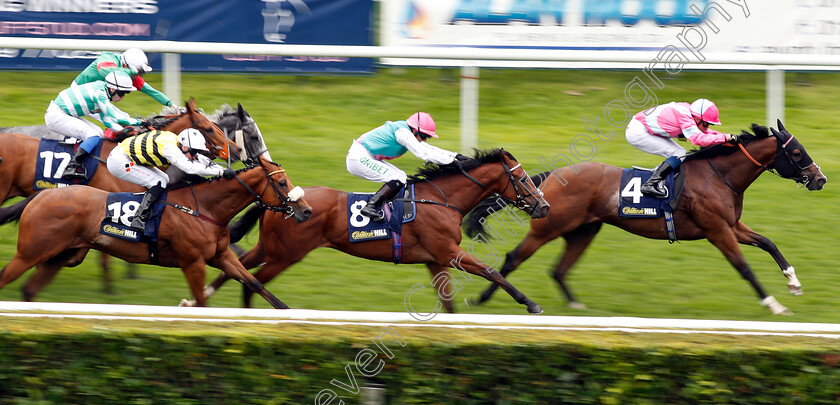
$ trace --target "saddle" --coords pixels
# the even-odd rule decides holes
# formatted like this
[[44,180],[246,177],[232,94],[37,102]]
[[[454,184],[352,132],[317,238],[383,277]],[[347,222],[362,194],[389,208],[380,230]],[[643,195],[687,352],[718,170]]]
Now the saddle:
[[677,206],[684,186],[684,177],[679,169],[668,174],[663,183],[668,192],[668,198],[658,198],[646,195],[641,192],[641,185],[650,178],[653,170],[634,167],[630,169],[623,169],[618,191],[619,195],[619,204],[618,211],[619,217],[628,218],[654,218],[665,217],[670,243],[676,242],[675,228],[673,222],[673,212]]
[[383,205],[383,210],[385,214],[385,221],[374,221],[370,218],[361,214],[361,210],[370,198],[373,193],[349,193],[347,205],[348,227],[348,236],[351,243],[390,238],[394,240],[394,264],[401,262],[401,225],[413,221],[416,217],[416,203],[414,199],[414,184],[405,187],[397,193],[397,197]]
[[156,242],[162,213],[166,205],[166,190],[155,204],[146,222],[146,228],[142,234],[129,226],[132,221],[143,197],[144,193],[109,193],[106,202],[106,210],[100,228],[100,233],[135,242]]
[[[76,138],[70,137],[62,140],[48,139],[41,139],[36,159],[34,182],[34,189],[39,190],[64,187],[77,184],[87,185],[99,166],[99,158],[86,157],[83,163],[89,178],[67,180],[61,178],[64,170],[70,162],[80,141]],[[101,142],[90,156],[100,156],[102,144]]]

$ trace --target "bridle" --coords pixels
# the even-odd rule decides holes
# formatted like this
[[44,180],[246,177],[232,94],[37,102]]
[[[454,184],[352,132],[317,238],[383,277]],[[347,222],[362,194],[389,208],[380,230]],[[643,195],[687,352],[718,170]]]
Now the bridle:
[[[196,120],[194,114],[198,111],[188,112],[191,122],[194,127],[200,130],[207,139],[209,139],[208,134],[214,133],[213,129],[206,130],[200,124],[210,123],[211,128],[216,126],[215,124],[202,114],[198,113],[200,120]],[[223,159],[229,159],[229,149],[230,147],[228,138],[225,133],[224,140],[224,147],[218,146],[211,142],[211,146],[219,157]]]
[[[820,168],[814,161],[805,166],[802,166],[792,158],[792,150],[787,147],[795,137],[788,133],[789,137],[786,141],[782,142],[782,134],[773,130],[777,145],[777,151],[775,157],[774,169],[757,161],[746,149],[742,143],[736,142],[739,148],[749,160],[763,171],[767,171],[782,178],[791,179],[800,184],[800,187],[807,186],[811,179],[810,177],[802,173],[806,170],[812,167]],[[730,183],[720,172],[712,162],[710,158],[706,158],[707,161],[715,173],[730,189],[738,194],[742,194],[745,191],[740,191],[735,188]],[[784,156],[786,164],[792,167],[793,172],[782,174],[778,166],[779,158]],[[799,174],[799,178],[795,177]]]
[[[288,204],[293,199],[289,196],[283,196],[277,184],[272,177],[274,174],[286,172],[278,163],[278,169],[269,172],[265,167],[260,166],[264,172],[268,181],[265,187],[267,188],[270,185],[275,193],[276,197],[281,201],[281,205],[275,206],[267,203],[261,196],[262,193],[257,193],[249,186],[245,182],[241,180],[237,174],[234,174],[234,178],[247,190],[255,197],[256,205],[266,210],[274,212],[281,212],[287,214],[285,218],[288,218],[295,214],[295,208]],[[265,188],[263,190],[265,193]]]

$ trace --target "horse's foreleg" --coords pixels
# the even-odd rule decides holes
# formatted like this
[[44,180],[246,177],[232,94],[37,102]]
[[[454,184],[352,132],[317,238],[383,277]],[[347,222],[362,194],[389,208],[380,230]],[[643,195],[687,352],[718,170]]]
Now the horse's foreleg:
[[710,242],[720,250],[728,261],[738,270],[742,277],[750,283],[760,298],[762,305],[767,307],[776,315],[789,315],[793,313],[777,302],[775,298],[766,294],[743,256],[738,243],[738,239],[735,234],[734,229],[727,227],[711,230],[704,230],[705,234]]
[[769,253],[779,266],[785,276],[788,280],[787,284],[790,292],[794,295],[803,295],[802,286],[795,273],[795,270],[783,256],[775,244],[769,239],[755,232],[742,222],[738,221],[735,228],[735,232],[739,243],[749,245],[756,246]]
[[446,257],[444,263],[449,263],[461,270],[477,275],[481,276],[497,284],[507,292],[517,302],[526,306],[530,313],[538,314],[543,312],[542,308],[534,302],[528,298],[511,284],[498,272],[475,259],[456,245],[450,251],[450,255]]
[[[505,278],[512,272],[518,268],[518,266],[529,258],[542,246],[551,239],[544,239],[534,235],[533,232],[529,232],[525,239],[513,250],[507,253],[505,257],[505,261],[500,270],[500,275]],[[501,285],[494,283],[487,287],[480,295],[476,304],[481,304],[489,300],[493,294]],[[470,300],[468,303],[472,303]]]
[[251,291],[255,292],[267,300],[274,308],[281,309],[288,309],[289,307],[268,291],[265,289],[264,285],[260,282],[250,273],[245,269],[236,256],[230,249],[225,249],[222,253],[214,258],[211,265],[220,269],[226,273],[231,277],[236,279],[248,287]]
[[102,269],[102,289],[105,294],[113,294],[113,286],[112,277],[109,265],[109,258],[110,256],[104,253],[100,252],[100,262]]
[[[265,257],[262,242],[258,241],[257,245],[247,252],[243,252],[241,247],[239,247],[232,243],[229,247],[235,255],[239,256],[239,260],[243,267],[247,269],[258,267],[263,261]],[[226,282],[232,278],[226,272],[221,272],[212,283],[205,288],[205,295],[208,299]],[[250,291],[246,287],[245,291]]]
[[[432,276],[432,283],[437,289],[437,293],[448,313],[455,313],[453,303],[454,294],[458,292],[453,293],[452,288],[451,276],[448,272],[448,268],[444,266],[441,266],[436,263],[427,263],[427,267],[428,267]],[[449,280],[442,280],[445,278]]]

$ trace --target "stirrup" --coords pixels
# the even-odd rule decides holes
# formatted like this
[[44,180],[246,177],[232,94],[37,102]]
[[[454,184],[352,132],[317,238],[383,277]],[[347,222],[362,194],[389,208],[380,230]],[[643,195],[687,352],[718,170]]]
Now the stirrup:
[[364,207],[360,212],[363,215],[369,218],[370,218],[374,221],[383,221],[385,216],[383,210],[377,210],[373,212],[365,211]]
[[72,168],[68,167],[62,175],[61,178],[66,180],[79,179],[87,179],[86,169],[81,166],[76,168]]
[[139,221],[136,216],[132,221],[130,227],[131,228],[141,233],[145,232],[146,222],[145,220]]
[[653,191],[649,190],[645,190],[642,186],[642,194],[661,199],[666,199],[669,195],[669,189],[660,183],[659,183],[651,187]]

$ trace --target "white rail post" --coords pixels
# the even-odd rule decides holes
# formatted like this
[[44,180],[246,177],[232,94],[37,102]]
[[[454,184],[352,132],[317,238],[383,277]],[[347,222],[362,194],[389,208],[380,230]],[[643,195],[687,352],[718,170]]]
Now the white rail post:
[[171,98],[174,104],[181,106],[185,105],[185,100],[181,98],[181,69],[180,54],[176,53],[162,53],[162,74],[164,94]]
[[469,65],[467,61],[461,68],[461,86],[460,109],[460,120],[461,152],[471,155],[470,151],[474,148],[478,146],[478,117],[479,69],[477,66]]
[[768,127],[775,126],[776,120],[780,120],[784,123],[785,103],[785,70],[777,68],[771,68],[766,71],[766,120]]

